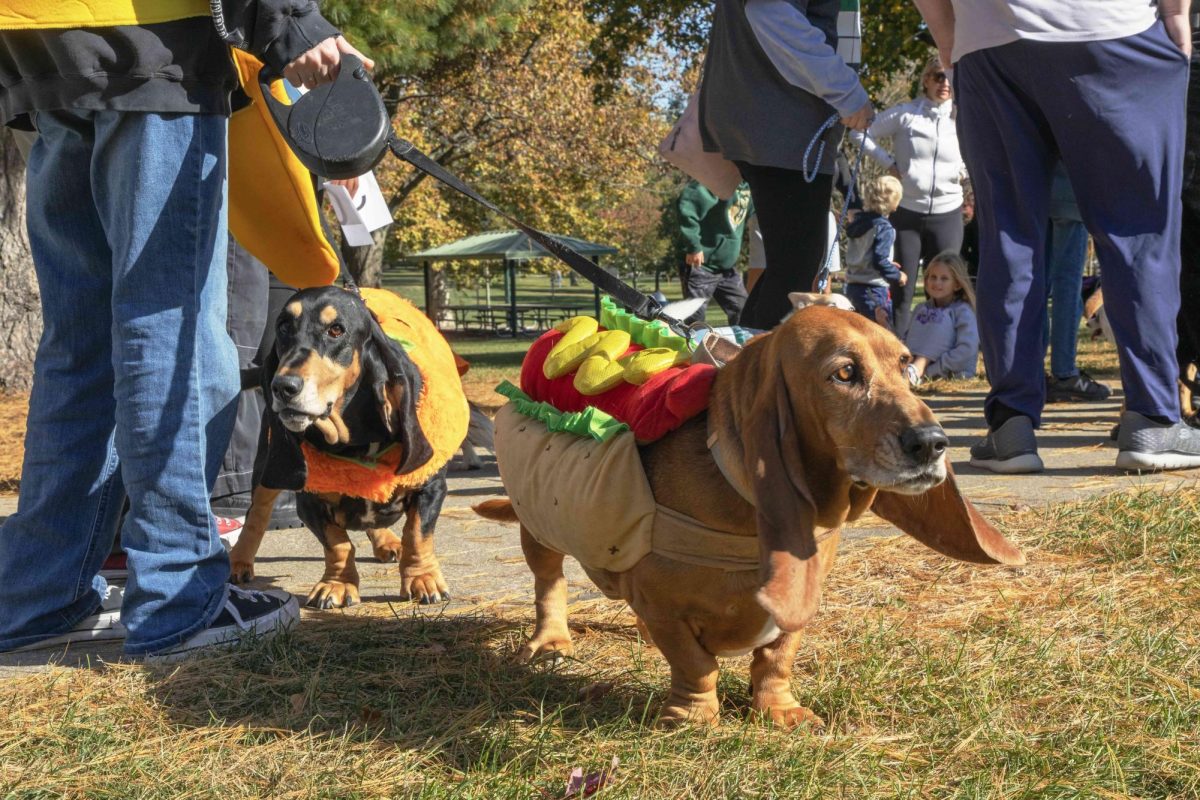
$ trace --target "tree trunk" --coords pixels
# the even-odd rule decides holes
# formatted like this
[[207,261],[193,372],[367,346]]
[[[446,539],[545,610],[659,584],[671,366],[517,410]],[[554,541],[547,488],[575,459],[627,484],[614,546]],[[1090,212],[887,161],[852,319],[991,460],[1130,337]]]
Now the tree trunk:
[[371,233],[374,244],[366,246],[356,247],[346,245],[343,240],[341,251],[351,275],[359,287],[380,288],[384,254],[386,241],[390,226],[386,226]]
[[444,269],[439,268],[431,270],[430,286],[429,295],[426,299],[427,313],[437,326],[441,328],[453,318],[444,309],[449,303],[449,289]]
[[25,201],[25,162],[17,147],[13,133],[0,126],[0,391],[27,391],[32,383],[33,363],[42,327],[40,299],[26,226]]

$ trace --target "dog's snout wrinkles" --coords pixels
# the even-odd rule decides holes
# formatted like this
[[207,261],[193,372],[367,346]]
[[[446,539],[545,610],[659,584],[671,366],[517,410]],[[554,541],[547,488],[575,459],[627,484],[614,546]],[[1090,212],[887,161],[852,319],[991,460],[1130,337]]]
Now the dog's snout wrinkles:
[[941,457],[949,443],[948,438],[941,427],[935,424],[927,424],[908,428],[900,434],[900,441],[902,449],[915,463],[924,464],[933,461]]
[[271,385],[272,390],[276,396],[285,401],[290,400],[298,395],[303,387],[303,380],[300,376],[283,374],[285,375],[276,375],[273,379]]

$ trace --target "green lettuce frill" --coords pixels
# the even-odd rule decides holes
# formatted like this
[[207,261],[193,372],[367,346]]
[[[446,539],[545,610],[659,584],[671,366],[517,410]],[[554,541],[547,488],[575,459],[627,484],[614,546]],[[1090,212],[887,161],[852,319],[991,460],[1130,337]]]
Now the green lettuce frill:
[[589,437],[599,442],[605,442],[617,435],[630,430],[628,425],[619,421],[602,410],[591,406],[580,412],[562,412],[546,402],[533,401],[530,397],[509,381],[503,381],[495,388],[496,392],[508,398],[514,407],[519,413],[543,423],[551,432],[564,432],[583,437]]
[[617,306],[611,297],[605,295],[601,301],[600,325],[604,328],[612,330],[622,330],[629,333],[633,342],[646,348],[668,348],[677,352],[686,352],[690,349],[684,338],[672,332],[666,324],[660,320],[648,321],[637,317],[626,310]]

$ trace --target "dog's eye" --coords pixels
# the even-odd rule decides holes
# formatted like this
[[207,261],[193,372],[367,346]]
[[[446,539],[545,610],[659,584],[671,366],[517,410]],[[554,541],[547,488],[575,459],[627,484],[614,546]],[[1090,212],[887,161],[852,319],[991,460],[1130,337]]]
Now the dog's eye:
[[840,383],[850,383],[856,379],[858,373],[856,366],[852,364],[846,364],[837,370],[832,376],[834,380]]
[[334,323],[327,328],[327,333],[330,338],[340,338],[345,332],[345,328],[339,323]]

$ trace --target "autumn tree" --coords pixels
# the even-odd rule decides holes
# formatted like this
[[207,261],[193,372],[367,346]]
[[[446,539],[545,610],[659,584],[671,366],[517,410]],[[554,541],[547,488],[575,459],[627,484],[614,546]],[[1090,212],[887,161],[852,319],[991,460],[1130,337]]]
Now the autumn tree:
[[[592,57],[589,73],[597,78],[602,91],[619,84],[630,65],[646,47],[662,42],[684,57],[700,59],[706,47],[713,5],[712,0],[584,0],[585,13],[596,26],[596,34],[588,46]],[[921,59],[930,52],[931,39],[912,0],[861,0],[864,63],[860,73],[865,86],[872,94],[897,72],[905,70],[908,62]]]
[[[656,159],[655,147],[669,125],[654,96],[662,72],[647,65],[634,65],[614,92],[598,103],[593,96],[593,81],[585,74],[590,61],[587,46],[597,32],[577,5],[566,0],[541,0],[500,46],[473,58],[468,69],[431,73],[408,80],[400,91],[394,124],[398,132],[522,220],[546,230],[637,248],[651,258],[654,243],[640,242],[656,220],[632,211],[659,205],[647,176],[664,168]],[[401,252],[411,252],[477,231],[512,225],[491,217],[486,210],[397,161],[389,159],[376,172],[398,222],[394,242]],[[448,270],[465,283],[475,268],[449,265]]]
[[33,361],[41,331],[40,299],[26,230],[24,160],[17,147],[14,133],[0,127],[0,365],[0,390],[7,391],[28,389],[32,382]]

